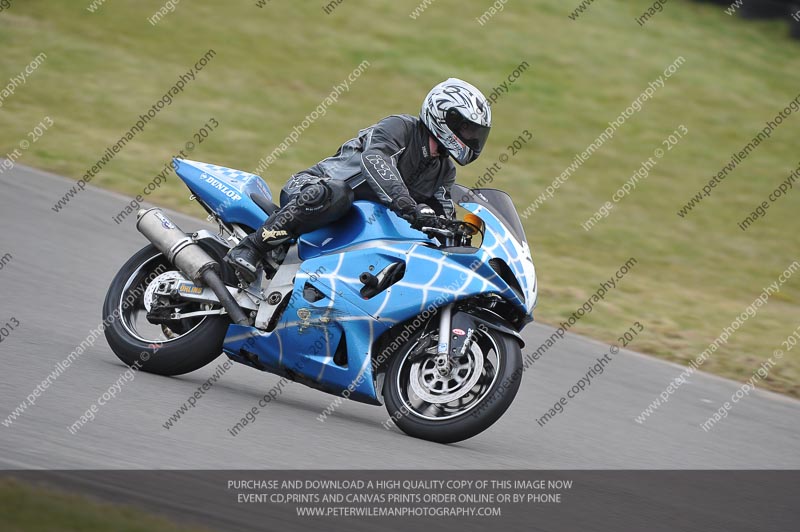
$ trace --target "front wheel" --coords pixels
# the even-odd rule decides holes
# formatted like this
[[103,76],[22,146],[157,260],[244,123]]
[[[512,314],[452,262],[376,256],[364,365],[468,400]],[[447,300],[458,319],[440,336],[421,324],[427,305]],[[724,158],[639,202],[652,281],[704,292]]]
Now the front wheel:
[[421,338],[391,360],[386,376],[384,392],[385,403],[391,418],[399,428],[409,435],[440,443],[453,443],[472,437],[485,430],[498,420],[511,404],[520,386],[522,367],[521,347],[514,338],[495,330],[479,328],[465,353],[452,361],[447,368],[437,367],[435,351],[438,341],[436,333],[431,343],[433,347],[419,355],[412,355]]

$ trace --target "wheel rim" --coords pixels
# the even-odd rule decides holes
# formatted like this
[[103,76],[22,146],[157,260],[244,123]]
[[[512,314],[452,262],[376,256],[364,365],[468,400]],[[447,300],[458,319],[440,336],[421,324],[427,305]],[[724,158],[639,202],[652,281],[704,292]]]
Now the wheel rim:
[[[149,344],[163,344],[175,341],[189,334],[200,326],[206,320],[206,316],[177,320],[169,325],[158,325],[150,323],[146,318],[149,305],[145,305],[145,297],[152,297],[153,290],[149,288],[152,282],[160,276],[174,272],[179,273],[165,258],[160,252],[142,262],[126,281],[118,302],[119,321],[130,336],[142,342]],[[134,295],[132,302],[130,295]],[[199,311],[200,306],[196,305]]]
[[[403,409],[407,414],[428,420],[441,421],[464,415],[483,401],[491,390],[501,371],[502,361],[497,343],[491,335],[479,329],[475,333],[468,350],[452,362],[452,367],[446,375],[441,375],[435,367],[435,353],[431,353],[419,360],[409,361],[410,354],[419,341],[410,347],[404,355],[397,376],[396,383]],[[432,341],[431,345],[436,346],[439,341]]]

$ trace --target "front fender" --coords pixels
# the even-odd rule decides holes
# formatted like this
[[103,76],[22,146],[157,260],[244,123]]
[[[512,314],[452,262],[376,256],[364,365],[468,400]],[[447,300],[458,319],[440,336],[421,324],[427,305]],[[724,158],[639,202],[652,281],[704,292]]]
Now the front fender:
[[470,336],[470,329],[475,330],[481,328],[493,329],[508,335],[516,339],[522,349],[525,344],[520,334],[510,326],[504,318],[487,309],[471,306],[470,307],[459,309],[453,313],[451,327],[454,331],[458,330],[464,332],[464,334],[452,334],[450,344],[452,352],[460,352],[463,348],[465,342]]

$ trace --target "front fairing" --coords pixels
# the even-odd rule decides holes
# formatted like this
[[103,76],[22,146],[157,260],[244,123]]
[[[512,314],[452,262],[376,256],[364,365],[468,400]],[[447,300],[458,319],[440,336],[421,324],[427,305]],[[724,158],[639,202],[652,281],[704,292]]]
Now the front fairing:
[[538,295],[535,270],[530,250],[521,221],[510,197],[504,192],[493,189],[469,189],[456,185],[453,194],[461,206],[482,219],[486,225],[481,249],[494,258],[500,259],[506,263],[517,280],[521,288],[526,313],[532,318]]

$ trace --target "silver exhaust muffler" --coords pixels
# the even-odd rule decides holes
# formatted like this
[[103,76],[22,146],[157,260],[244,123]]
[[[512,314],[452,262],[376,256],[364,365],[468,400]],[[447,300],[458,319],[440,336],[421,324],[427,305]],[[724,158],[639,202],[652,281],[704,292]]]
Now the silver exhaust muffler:
[[201,281],[203,272],[211,268],[218,268],[217,262],[176,225],[159,209],[159,208],[141,209],[137,214],[137,229],[164,254],[168,261],[172,263],[193,281],[197,282]]
[[244,312],[229,292],[218,274],[219,264],[188,235],[175,224],[158,208],[140,209],[137,215],[137,230],[141,233],[174,265],[191,280],[201,286],[208,286],[215,294],[234,322],[243,325],[250,324]]

